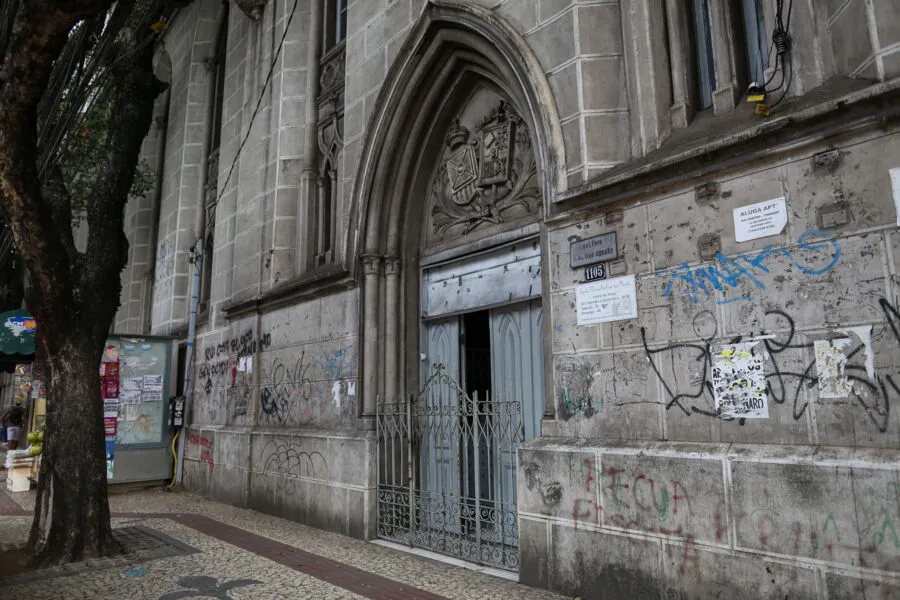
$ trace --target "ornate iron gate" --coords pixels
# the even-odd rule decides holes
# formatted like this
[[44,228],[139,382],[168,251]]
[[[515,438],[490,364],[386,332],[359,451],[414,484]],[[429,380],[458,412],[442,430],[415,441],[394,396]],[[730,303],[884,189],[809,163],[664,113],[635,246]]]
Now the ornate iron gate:
[[525,439],[522,401],[503,401],[466,395],[440,364],[435,370],[419,394],[391,402],[379,402],[377,412],[378,458],[377,504],[379,537],[453,556],[472,562],[510,570],[518,570],[518,529],[515,485],[516,447]]

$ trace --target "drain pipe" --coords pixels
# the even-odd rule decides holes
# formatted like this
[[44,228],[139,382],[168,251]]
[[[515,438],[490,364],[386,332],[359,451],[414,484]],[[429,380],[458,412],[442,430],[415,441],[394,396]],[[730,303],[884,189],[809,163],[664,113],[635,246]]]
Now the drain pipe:
[[[197,310],[199,302],[200,282],[203,260],[207,259],[203,255],[203,238],[197,240],[194,248],[192,265],[194,272],[192,278],[192,288],[185,363],[185,368],[183,386],[183,394],[185,398],[184,411],[184,418],[182,430],[186,429],[191,417],[191,391],[190,387],[192,360],[193,362],[196,333]],[[182,484],[183,475],[185,440],[186,435],[180,435],[178,441],[177,466],[174,483]]]

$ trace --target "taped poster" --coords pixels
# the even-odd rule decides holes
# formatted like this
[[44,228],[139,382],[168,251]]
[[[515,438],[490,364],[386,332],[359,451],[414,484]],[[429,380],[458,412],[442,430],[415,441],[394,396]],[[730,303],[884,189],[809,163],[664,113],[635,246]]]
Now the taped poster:
[[848,337],[832,340],[819,340],[814,342],[815,357],[818,380],[818,392],[820,398],[845,398],[851,395],[853,391],[851,382],[845,375],[845,370],[847,359],[844,349],[849,347],[853,343]]
[[754,348],[757,342],[744,343],[724,345],[713,355],[712,368],[712,385],[717,412],[721,417],[736,418],[769,418],[766,388],[766,381],[763,358]]
[[161,401],[163,397],[163,375],[143,375],[142,394],[141,398],[143,402],[150,402]]

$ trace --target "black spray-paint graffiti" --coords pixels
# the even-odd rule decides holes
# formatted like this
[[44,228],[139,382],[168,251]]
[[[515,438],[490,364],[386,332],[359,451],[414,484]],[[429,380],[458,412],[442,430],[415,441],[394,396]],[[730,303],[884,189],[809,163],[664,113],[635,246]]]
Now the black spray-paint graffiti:
[[563,489],[561,483],[557,481],[553,481],[545,484],[543,482],[543,475],[541,467],[536,463],[529,463],[525,468],[526,482],[526,486],[528,490],[536,492],[540,494],[542,502],[548,509],[559,505],[562,499],[563,493]]
[[281,424],[303,422],[303,416],[298,412],[309,403],[312,397],[313,389],[308,375],[311,368],[304,351],[293,366],[289,366],[280,358],[276,358],[273,363],[268,384],[260,390],[260,407],[263,419],[270,424]]
[[[729,420],[735,420],[722,415],[715,409],[713,384],[711,380],[713,357],[711,348],[716,329],[708,329],[710,320],[714,323],[714,318],[708,310],[695,316],[695,331],[698,318],[703,318],[707,323],[707,333],[702,343],[675,343],[652,349],[647,343],[645,329],[641,329],[644,350],[653,371],[662,384],[667,400],[666,409],[678,408],[686,415],[698,415]],[[784,330],[781,334],[769,335],[764,331],[756,338],[763,343],[766,351],[766,394],[774,404],[791,405],[794,421],[803,418],[809,402],[803,392],[820,386],[820,378],[815,360],[804,363],[790,358],[791,352],[808,351],[814,348],[814,343],[797,343],[794,320],[783,310],[770,310],[765,313],[775,329]],[[896,375],[875,375],[872,342],[857,335],[856,340],[845,352],[846,362],[844,366],[846,380],[851,384],[848,396],[863,409],[870,422],[882,433],[889,427],[890,403],[893,396],[900,397],[900,385],[895,381]],[[900,347],[900,312],[882,297],[879,302],[887,323],[884,334],[896,347]],[[674,364],[679,353],[683,361],[696,367],[685,382],[664,375],[663,364]],[[739,343],[746,338],[739,336],[727,341],[730,345]],[[845,340],[853,327],[842,331]],[[745,420],[740,417],[739,422],[744,425]]]
[[250,371],[238,367],[243,358],[253,356],[258,350],[263,351],[271,346],[271,334],[265,333],[255,339],[252,331],[247,331],[242,335],[205,348],[204,355],[206,362],[198,367],[198,387],[204,391],[207,397],[211,397],[216,386],[225,389],[224,397],[232,417],[242,417],[248,414],[252,393],[252,385],[249,377]]
[[248,331],[240,336],[226,340],[216,345],[212,345],[205,348],[204,355],[206,361],[211,361],[222,356],[236,355],[240,358],[247,356],[251,356],[256,353],[257,349],[264,351],[270,347],[271,343],[271,333],[262,334],[258,339],[254,339],[253,331]]
[[324,479],[328,477],[328,465],[324,456],[319,451],[304,451],[300,445],[292,438],[285,436],[276,436],[266,444],[262,451],[263,463],[263,474],[272,474],[279,475],[278,479],[283,482],[283,488],[286,494],[290,495],[296,492],[299,478],[303,477],[307,478]]
[[302,424],[314,422],[316,417],[312,404],[315,400],[323,400],[329,395],[331,402],[325,403],[330,411],[339,416],[352,409],[351,403],[345,401],[344,397],[352,395],[350,389],[355,389],[355,368],[356,354],[352,346],[346,346],[332,353],[315,359],[308,357],[306,351],[302,351],[300,356],[293,365],[279,358],[274,359],[269,375],[263,377],[265,381],[260,393],[260,407],[263,420],[269,424]]

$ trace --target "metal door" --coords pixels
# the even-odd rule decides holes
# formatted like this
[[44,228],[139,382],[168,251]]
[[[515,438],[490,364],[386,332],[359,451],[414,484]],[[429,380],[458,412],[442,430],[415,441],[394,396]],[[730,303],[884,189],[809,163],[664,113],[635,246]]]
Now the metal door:
[[425,357],[422,389],[410,397],[379,402],[377,423],[378,443],[378,536],[458,557],[468,561],[513,570],[518,570],[518,530],[515,488],[516,449],[526,436],[537,435],[543,404],[543,363],[540,340],[540,304],[529,302],[490,311],[491,394],[467,396],[461,383],[460,317],[453,317],[428,323],[424,328],[423,347]]
[[[494,407],[495,430],[492,434],[492,444],[497,450],[496,468],[498,472],[493,482],[493,499],[501,519],[515,523],[516,518],[516,449],[518,442],[510,443],[502,437],[512,431],[525,428],[521,435],[525,440],[540,434],[540,421],[544,408],[543,379],[543,356],[540,332],[542,313],[540,302],[532,301],[507,307],[498,308],[490,311],[492,379],[492,392],[495,399],[507,399],[506,403],[496,403]],[[508,402],[516,402],[519,406],[513,406]]]
[[416,446],[419,451],[419,488],[417,496],[417,522],[427,525],[418,529],[419,542],[431,547],[443,542],[433,537],[440,532],[459,533],[459,512],[456,500],[460,493],[460,445],[463,440],[455,424],[460,414],[460,405],[466,401],[456,382],[460,369],[460,325],[457,316],[428,324],[426,331],[426,382],[416,400],[413,421]]

